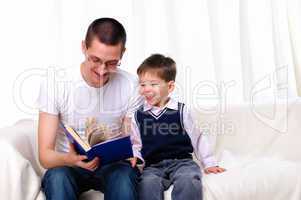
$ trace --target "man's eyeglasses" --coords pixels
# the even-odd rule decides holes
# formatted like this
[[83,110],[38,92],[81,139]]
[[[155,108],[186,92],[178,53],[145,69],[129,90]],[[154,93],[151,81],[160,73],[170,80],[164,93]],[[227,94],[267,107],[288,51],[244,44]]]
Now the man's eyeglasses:
[[96,57],[94,57],[86,56],[87,60],[95,65],[100,66],[104,64],[106,66],[104,67],[110,68],[114,68],[121,65],[121,60],[112,60],[104,62],[100,59]]

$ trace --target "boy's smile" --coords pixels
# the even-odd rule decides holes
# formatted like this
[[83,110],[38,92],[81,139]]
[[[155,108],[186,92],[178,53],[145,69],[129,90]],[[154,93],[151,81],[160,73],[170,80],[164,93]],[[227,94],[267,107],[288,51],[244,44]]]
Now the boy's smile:
[[156,73],[152,71],[153,72],[146,72],[140,75],[139,78],[139,82],[140,86],[139,90],[140,94],[144,97],[147,103],[153,106],[162,107],[163,107],[167,104],[169,94],[173,91],[174,87],[174,81],[171,81],[167,82],[161,78]]

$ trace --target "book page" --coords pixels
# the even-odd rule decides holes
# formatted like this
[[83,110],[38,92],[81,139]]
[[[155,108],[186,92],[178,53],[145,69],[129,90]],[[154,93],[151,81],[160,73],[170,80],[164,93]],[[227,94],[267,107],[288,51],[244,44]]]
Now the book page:
[[87,118],[86,124],[85,135],[87,139],[87,142],[92,146],[96,144],[101,143],[105,141],[115,137],[115,135],[113,135],[111,130],[110,130],[106,124],[101,123],[97,123],[95,118]]
[[82,149],[83,147],[85,151],[88,151],[91,147],[86,141],[82,139],[76,131],[71,127],[67,125],[63,125],[62,123],[62,125],[67,132],[67,134],[69,134],[81,147],[82,145]]

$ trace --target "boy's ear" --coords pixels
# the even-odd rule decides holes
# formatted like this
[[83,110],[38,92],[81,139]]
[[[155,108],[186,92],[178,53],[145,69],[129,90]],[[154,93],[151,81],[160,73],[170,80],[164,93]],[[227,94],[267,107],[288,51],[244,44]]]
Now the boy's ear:
[[169,81],[168,84],[168,90],[170,94],[174,89],[175,87],[175,81]]

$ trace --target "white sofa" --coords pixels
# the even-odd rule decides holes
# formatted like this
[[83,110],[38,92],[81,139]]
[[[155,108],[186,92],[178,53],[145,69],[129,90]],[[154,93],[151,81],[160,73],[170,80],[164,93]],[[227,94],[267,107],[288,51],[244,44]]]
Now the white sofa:
[[[227,172],[216,175],[204,175],[203,182],[204,200],[264,200],[268,199],[279,200],[300,200],[301,198],[301,124],[301,100],[290,101],[286,110],[284,106],[266,105],[260,105],[254,109],[249,105],[244,105],[228,107],[223,113],[209,114],[196,113],[200,127],[206,132],[210,132],[209,137],[216,150],[216,154],[221,166],[227,168]],[[40,199],[46,199],[40,189],[40,183],[41,177],[44,171],[39,164],[37,157],[37,123],[32,120],[23,120],[18,122],[13,126],[0,129],[0,189],[1,199],[25,200]],[[102,199],[102,193],[91,191],[82,195],[80,199]],[[170,200],[170,188],[165,194],[166,200]]]

